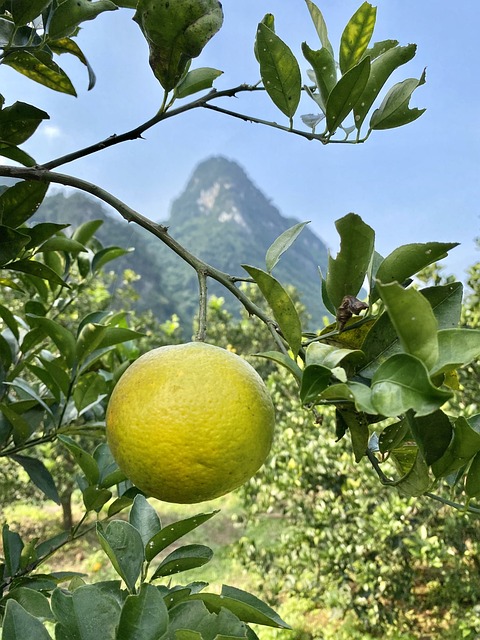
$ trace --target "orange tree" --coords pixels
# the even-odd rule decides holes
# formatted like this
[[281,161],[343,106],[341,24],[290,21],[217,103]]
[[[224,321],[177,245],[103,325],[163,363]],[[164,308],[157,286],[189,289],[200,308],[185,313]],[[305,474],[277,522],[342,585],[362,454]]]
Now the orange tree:
[[[478,415],[446,413],[445,404],[454,395],[455,377],[451,372],[474,359],[479,351],[479,330],[458,327],[463,300],[460,282],[417,290],[409,286],[418,271],[444,256],[456,244],[435,242],[402,246],[384,258],[375,251],[375,232],[354,213],[336,221],[342,247],[321,279],[323,302],[337,322],[315,334],[307,333],[286,289],[271,273],[302,228],[300,224],[281,235],[268,251],[265,266],[242,265],[248,276],[225,274],[189,252],[169,234],[167,228],[146,218],[97,184],[57,171],[60,166],[142,136],[146,130],[201,107],[323,144],[365,142],[373,132],[403,126],[418,118],[423,111],[409,106],[412,93],[425,82],[425,75],[392,85],[377,106],[376,100],[394,70],[414,57],[415,45],[400,46],[394,39],[371,44],[377,10],[366,1],[354,14],[342,33],[337,61],[320,8],[309,0],[305,3],[320,40],[314,48],[303,43],[302,53],[311,68],[304,86],[299,62],[275,30],[274,16],[268,13],[258,25],[255,46],[261,80],[219,91],[211,87],[221,70],[190,65],[221,27],[224,15],[219,0],[1,0],[0,9],[1,63],[54,90],[75,96],[75,89],[55,56],[70,53],[86,65],[92,87],[96,78],[75,39],[80,26],[104,12],[135,10],[134,18],[149,45],[151,69],[165,91],[156,115],[131,130],[40,164],[20,147],[49,115],[29,103],[0,104],[0,153],[16,165],[0,165],[0,175],[20,180],[0,194],[1,286],[30,293],[21,322],[6,306],[1,306],[1,455],[22,466],[49,498],[57,500],[57,490],[37,448],[46,442],[58,441],[77,461],[85,514],[73,527],[52,540],[23,540],[18,532],[3,527],[4,562],[1,571],[3,638],[48,637],[53,626],[56,639],[97,637],[100,626],[104,638],[174,638],[255,637],[251,624],[287,626],[265,603],[235,587],[224,587],[220,595],[206,591],[204,582],[173,588],[169,582],[153,583],[174,573],[204,564],[211,555],[203,545],[182,545],[153,566],[152,562],[171,544],[214,514],[203,514],[165,528],[144,495],[124,479],[103,440],[103,405],[124,365],[110,360],[125,336],[137,337],[115,314],[99,312],[80,319],[75,329],[62,325],[55,311],[72,292],[68,274],[74,261],[83,277],[101,265],[109,250],[89,251],[90,226],[72,238],[56,225],[34,223],[34,214],[52,182],[80,189],[106,202],[127,220],[141,225],[185,260],[199,274],[198,340],[206,340],[207,280],[216,279],[271,331],[272,347],[261,354],[289,371],[291,387],[320,424],[323,407],[335,408],[337,438],[350,437],[356,461],[371,464],[380,482],[411,496],[426,495],[476,513],[480,510],[472,502],[480,492],[480,440]],[[86,585],[79,576],[38,573],[43,560],[93,526],[121,581]],[[226,99],[265,91],[286,119],[283,125],[223,106]],[[238,284],[245,278],[257,284],[270,309],[264,312]],[[465,488],[464,505],[439,495],[435,488],[444,482]],[[303,116],[300,128],[295,120],[302,92],[309,95],[318,113]],[[83,449],[80,438],[88,433],[98,436],[100,442],[92,454]],[[123,508],[131,508],[127,521],[113,518]],[[364,301],[362,290],[365,281],[369,292]]]

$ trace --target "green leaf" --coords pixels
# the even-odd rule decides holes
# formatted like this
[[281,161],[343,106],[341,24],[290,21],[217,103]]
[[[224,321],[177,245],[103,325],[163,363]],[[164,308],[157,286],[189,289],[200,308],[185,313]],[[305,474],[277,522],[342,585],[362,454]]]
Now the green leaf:
[[453,436],[449,446],[444,455],[432,465],[432,469],[436,477],[443,477],[447,476],[466,465],[480,450],[480,436],[472,427],[464,417],[458,417],[453,426]]
[[100,488],[96,486],[88,486],[83,490],[82,494],[84,505],[87,512],[95,511],[95,512],[99,513],[105,505],[112,497],[112,492],[104,488]]
[[285,251],[291,246],[303,229],[310,222],[302,222],[291,227],[278,236],[270,246],[266,253],[266,268],[269,273],[272,271]]
[[332,374],[332,370],[322,365],[312,364],[304,369],[301,381],[300,394],[300,398],[303,404],[314,403],[317,399],[319,395],[329,384]]
[[41,618],[45,620],[51,620],[53,617],[50,607],[48,598],[39,591],[25,587],[18,587],[9,591],[8,595],[8,599],[13,599],[25,609],[29,613],[37,618]]
[[311,0],[305,0],[312,19],[314,25],[323,48],[327,49],[330,53],[333,59],[334,54],[333,49],[328,37],[327,26],[320,10]]
[[145,334],[129,329],[121,327],[107,327],[105,332],[102,335],[100,342],[96,348],[101,349],[125,342],[138,339],[145,336]]
[[419,80],[412,78],[404,81],[393,86],[388,93],[378,109],[373,112],[370,122],[370,129],[375,130],[382,130],[402,126],[415,120],[421,116],[425,110],[416,108],[410,109],[409,104],[411,96],[414,90],[425,83],[425,70]]
[[117,572],[124,581],[130,592],[134,591],[136,582],[140,575],[142,568],[144,556],[144,549],[142,539],[139,532],[130,524],[119,520],[115,520],[110,522],[105,526],[97,522],[97,535],[101,545],[111,562]]
[[50,49],[55,53],[60,55],[64,53],[69,53],[73,55],[85,65],[87,69],[89,81],[88,86],[88,90],[92,90],[96,83],[96,76],[91,66],[83,53],[77,44],[71,38],[64,37],[49,43]]
[[166,557],[159,565],[152,576],[152,580],[197,568],[202,566],[209,562],[213,556],[213,551],[208,547],[204,545],[194,544],[183,546],[175,550]]
[[64,236],[58,235],[48,239],[39,247],[38,252],[58,251],[70,253],[82,252],[86,252],[85,247],[76,241],[70,238]]
[[139,0],[134,18],[148,42],[150,53],[150,65],[155,76],[166,91],[172,90],[181,79],[190,60],[198,56],[211,38],[216,34],[223,24],[223,12],[219,0],[172,0],[168,2],[158,2],[154,0]]
[[365,51],[364,56],[370,56],[371,60],[374,60],[387,51],[399,45],[398,40],[389,39],[374,43],[371,47],[368,47]]
[[364,90],[354,109],[356,129],[360,129],[368,112],[391,74],[400,66],[408,62],[416,55],[416,44],[410,44],[406,46],[390,48],[372,62],[370,70],[370,75]]
[[409,421],[405,418],[392,424],[387,426],[382,432],[379,437],[379,449],[381,453],[386,453],[399,447],[409,432]]
[[51,0],[15,0],[12,4],[12,16],[16,26],[24,26],[31,22],[42,13],[42,12],[51,2]]
[[99,480],[99,471],[98,464],[91,454],[86,451],[76,444],[74,440],[68,436],[59,434],[58,439],[68,450],[82,470],[90,485],[96,485]]
[[330,93],[326,106],[326,118],[328,131],[333,134],[346,118],[353,110],[364,90],[370,74],[370,58],[363,59],[355,66],[345,73],[333,88]]
[[289,370],[293,374],[297,380],[300,380],[302,376],[302,371],[298,365],[293,359],[286,355],[280,352],[274,351],[268,351],[270,352],[257,353],[253,355],[256,357],[260,357],[268,359],[277,363]]
[[404,351],[420,359],[429,370],[438,358],[439,348],[437,334],[438,325],[432,309],[427,299],[418,291],[414,289],[405,289],[395,282],[385,285],[377,281],[377,289],[384,304]]
[[475,455],[469,468],[465,483],[465,492],[469,498],[478,498],[480,495],[480,452]]
[[25,51],[17,51],[9,52],[9,55],[4,58],[3,63],[13,68],[30,79],[53,90],[71,95],[76,97],[76,92],[70,80],[63,70],[56,64],[48,54],[43,51],[37,50],[33,52]]
[[24,260],[19,260],[9,263],[7,267],[9,270],[16,271],[40,278],[54,284],[69,288],[69,285],[65,282],[62,279],[53,269],[42,263],[32,259],[26,259]]
[[279,282],[272,276],[264,271],[248,265],[241,265],[255,281],[263,295],[272,309],[274,317],[284,337],[296,358],[300,349],[302,336],[301,329],[301,322],[292,300],[287,292]]
[[432,465],[444,455],[452,439],[453,431],[450,421],[446,414],[442,410],[438,410],[429,415],[421,417],[410,417],[409,424],[413,435],[428,466]]
[[175,96],[180,99],[201,91],[212,87],[214,81],[224,72],[213,68],[203,67],[189,71],[175,89]]
[[341,348],[330,345],[320,342],[314,342],[307,347],[306,354],[306,365],[317,364],[332,369],[338,367],[342,362],[347,361],[352,364],[356,364],[364,358],[364,353],[360,350],[356,350]]
[[336,64],[332,53],[328,49],[324,47],[319,50],[315,51],[310,48],[305,41],[302,45],[302,51],[306,59],[312,66],[315,75],[317,87],[319,91],[319,96],[315,95],[317,102],[324,112],[326,111],[326,105],[331,92],[336,84],[337,80]]
[[0,196],[0,219],[7,225],[12,228],[18,227],[31,217],[37,210],[43,201],[49,186],[48,183],[36,181],[21,181],[5,190]]
[[26,248],[31,249],[39,246],[48,239],[69,226],[68,224],[48,223],[39,223],[32,227],[24,230],[30,237],[30,241]]
[[20,145],[31,137],[38,127],[42,120],[49,119],[49,115],[36,107],[26,103],[17,101],[13,105],[6,107],[0,111],[0,139],[2,143],[7,143],[11,145]]
[[70,377],[67,372],[57,361],[53,360],[48,360],[44,358],[39,358],[44,368],[48,373],[53,381],[58,387],[65,397],[68,396],[70,384]]
[[28,319],[33,327],[40,327],[54,343],[57,347],[60,353],[64,358],[68,366],[72,367],[75,361],[75,351],[76,343],[74,335],[65,327],[53,320],[49,318],[27,314]]
[[10,531],[8,524],[4,524],[2,528],[2,533],[3,553],[5,560],[6,577],[14,577],[20,567],[21,558],[21,554],[24,547],[24,544],[19,534],[15,532]]
[[292,119],[297,109],[300,100],[302,83],[300,70],[297,60],[289,47],[270,29],[264,23],[259,23],[257,30],[256,43],[260,66],[260,73],[264,87],[273,102],[288,118]]
[[438,332],[438,358],[431,367],[431,375],[434,376],[453,370],[468,364],[480,355],[480,330],[461,328],[456,328],[452,329],[445,329]]
[[19,326],[15,317],[11,311],[5,306],[0,304],[0,317],[16,339],[19,340]]
[[100,632],[102,640],[116,640],[116,629],[119,623],[121,607],[120,603],[121,595],[117,584],[113,583],[114,588],[108,588],[110,583],[105,583],[105,587],[100,583],[89,585],[80,586],[71,593],[62,589],[57,589],[53,592],[51,601],[53,613],[58,621],[55,632],[57,640],[98,640]]
[[420,451],[418,451],[416,455],[414,463],[410,469],[400,481],[396,483],[396,487],[400,494],[409,497],[416,497],[424,494],[430,488],[432,483],[429,474],[428,467]]
[[63,0],[54,10],[48,25],[48,37],[55,40],[72,35],[82,22],[94,19],[101,13],[107,11],[112,11],[118,8],[114,3],[109,0],[98,0],[93,2],[90,0]]
[[[387,284],[395,281],[401,284],[427,266],[442,259],[448,255],[448,251],[457,246],[459,243],[447,243],[432,242],[428,243],[418,243],[403,245],[397,248],[385,258],[378,268],[376,278],[383,284]],[[372,302],[376,300],[379,296],[375,287],[372,293]]]
[[108,247],[101,250],[94,255],[92,262],[92,272],[98,271],[106,264],[111,261],[116,259],[132,251],[130,249],[126,249],[119,247]]
[[243,638],[248,637],[245,625],[236,616],[226,609],[222,610],[218,613],[210,613],[203,602],[187,600],[179,603],[170,610],[170,622],[167,633],[162,640],[221,640]]
[[375,234],[372,228],[368,225],[357,214],[351,213],[338,220],[335,224],[341,240],[340,250],[335,259],[329,256],[326,284],[327,295],[335,309],[339,307],[345,295],[356,296],[362,287],[369,265],[374,246]]
[[262,601],[253,595],[237,588],[226,585],[222,585],[221,595],[210,593],[201,593],[190,596],[190,600],[201,600],[207,607],[210,611],[219,612],[221,608],[225,608],[232,612],[241,620],[248,623],[259,624],[271,627],[287,629],[291,628],[287,623],[283,621],[277,613]]
[[34,638],[37,640],[52,640],[44,626],[36,617],[29,613],[17,602],[13,599],[9,598],[6,605],[4,621],[3,622],[3,638],[10,640],[25,640],[28,638]]
[[4,144],[0,142],[0,156],[8,158],[14,161],[27,167],[33,167],[37,162],[28,154],[26,152],[15,146]]
[[79,225],[75,230],[71,238],[83,245],[86,245],[88,241],[92,239],[97,230],[102,226],[104,220],[89,220]]
[[145,557],[148,563],[159,553],[171,544],[213,517],[219,511],[214,511],[209,513],[199,514],[173,523],[162,529],[151,538],[145,550]]
[[341,37],[339,57],[339,63],[342,74],[346,74],[351,69],[361,60],[370,41],[374,30],[376,18],[376,8],[365,1],[354,14],[346,25]]
[[157,588],[150,584],[143,583],[137,595],[128,595],[123,605],[116,637],[115,640],[157,640],[163,636],[167,629],[169,620],[168,611],[163,598]]
[[347,426],[350,433],[355,460],[358,463],[366,455],[369,439],[369,427],[364,415],[362,413],[352,410],[337,408],[337,420],[339,416],[346,426]]
[[400,353],[392,356],[380,365],[372,379],[371,395],[372,403],[378,413],[387,417],[395,417],[412,408],[418,416],[424,416],[437,410],[453,395],[451,392],[437,388],[431,383],[428,372],[423,362],[413,355]]
[[16,258],[21,253],[23,248],[29,243],[29,236],[16,230],[0,224],[0,267],[3,266]]
[[13,429],[13,438],[16,445],[21,445],[30,437],[32,430],[31,426],[24,417],[20,415],[13,409],[11,404],[0,403],[0,411],[5,417],[11,425]]
[[145,548],[150,540],[161,530],[161,523],[157,513],[153,507],[151,506],[143,495],[140,494],[135,497],[132,508],[129,515],[129,523],[139,532]]
[[11,455],[12,459],[22,466],[32,481],[44,494],[48,498],[52,500],[58,505],[62,504],[59,495],[52,476],[41,460],[29,456],[19,455]]

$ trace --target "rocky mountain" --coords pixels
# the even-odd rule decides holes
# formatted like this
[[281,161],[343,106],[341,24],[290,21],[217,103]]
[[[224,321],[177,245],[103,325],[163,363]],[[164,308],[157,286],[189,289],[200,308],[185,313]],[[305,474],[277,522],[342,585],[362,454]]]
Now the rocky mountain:
[[[254,184],[239,165],[222,157],[213,157],[201,163],[195,170],[182,194],[173,202],[169,219],[166,223],[172,236],[196,255],[216,267],[233,275],[246,275],[240,264],[249,264],[265,269],[265,253],[275,238],[298,221],[284,216]],[[39,212],[43,219],[66,222],[76,225],[85,220],[101,218],[105,221],[98,234],[103,243],[135,248],[135,251],[118,261],[118,268],[130,267],[141,275],[140,288],[143,306],[151,306],[160,318],[165,318],[175,311],[186,323],[192,319],[197,309],[198,280],[194,271],[154,237],[135,225],[126,223],[99,203],[80,193],[67,196],[61,191],[46,199]],[[313,319],[311,324],[319,325],[325,312],[321,300],[318,267],[324,270],[327,262],[327,250],[324,244],[307,226],[275,267],[274,275],[283,283],[295,286]],[[224,296],[228,308],[238,311],[238,303],[231,295],[215,283],[209,282],[209,292]]]

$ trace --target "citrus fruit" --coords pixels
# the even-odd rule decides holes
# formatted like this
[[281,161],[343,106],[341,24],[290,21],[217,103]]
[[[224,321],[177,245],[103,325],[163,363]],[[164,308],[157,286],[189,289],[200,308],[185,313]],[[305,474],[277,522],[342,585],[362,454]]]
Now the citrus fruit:
[[273,404],[264,383],[253,367],[237,355],[215,346],[199,342],[157,348],[138,358],[122,375],[112,393],[106,414],[107,437],[112,453],[119,467],[134,484],[148,495],[170,502],[183,503],[202,502],[228,493],[248,480],[262,465],[271,447],[274,423]]

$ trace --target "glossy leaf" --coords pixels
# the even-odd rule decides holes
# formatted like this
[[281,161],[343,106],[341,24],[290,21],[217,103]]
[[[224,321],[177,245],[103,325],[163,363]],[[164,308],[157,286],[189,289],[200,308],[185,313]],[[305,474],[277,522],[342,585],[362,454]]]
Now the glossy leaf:
[[126,522],[118,520],[115,520],[110,522],[105,526],[97,522],[97,535],[103,549],[108,556],[118,574],[121,576],[130,592],[134,590],[136,582],[140,575],[144,558],[143,543],[140,534],[133,526]]
[[151,584],[143,583],[138,594],[127,596],[122,608],[117,634],[114,640],[157,640],[163,636],[167,630],[168,622],[168,611],[163,598],[158,589]]
[[319,395],[328,385],[332,376],[332,370],[322,365],[313,364],[308,366],[304,369],[301,381],[300,394],[300,398],[303,404],[313,403],[317,400]]
[[190,60],[198,56],[209,41],[221,27],[223,22],[223,14],[221,4],[216,0],[172,0],[168,2],[158,2],[154,0],[139,0],[134,18],[142,31],[148,43],[150,51],[150,65],[155,76],[166,91],[170,91],[178,84]]
[[70,383],[70,378],[67,372],[54,360],[49,360],[44,358],[40,358],[43,367],[48,373],[50,377],[57,386],[62,393],[66,396],[68,395]]
[[152,576],[152,580],[200,567],[209,562],[213,556],[213,551],[208,547],[204,545],[194,544],[183,546],[175,550],[166,557],[159,565]]
[[463,366],[471,362],[480,355],[480,330],[461,328],[456,328],[452,329],[446,329],[438,332],[438,338],[439,352],[438,359],[431,367],[431,375],[435,376]]
[[[409,497],[415,497],[423,495],[431,486],[432,482],[429,473],[428,467],[420,451],[417,451],[414,461],[414,463],[410,469],[400,481],[396,485],[397,490],[403,495]],[[391,456],[396,456],[395,451]]]
[[290,296],[280,283],[272,276],[266,272],[255,267],[247,265],[242,265],[243,267],[255,281],[263,295],[272,309],[274,317],[283,335],[291,349],[295,358],[296,358],[300,349],[302,336],[301,323],[298,313]]
[[372,228],[368,225],[357,214],[351,213],[338,220],[335,224],[341,240],[340,250],[335,259],[329,256],[326,283],[326,290],[329,298],[335,309],[339,307],[344,296],[349,295],[356,296],[362,287],[374,247],[375,234]]
[[385,305],[388,314],[404,351],[418,358],[430,369],[437,359],[439,351],[437,335],[438,325],[432,309],[428,301],[421,293],[414,289],[406,289],[394,282],[384,286],[378,282],[377,289]]
[[112,11],[118,8],[114,3],[109,0],[98,0],[94,1],[88,0],[65,0],[54,9],[48,24],[48,37],[55,40],[72,35],[82,22],[94,19],[101,13],[108,11]]
[[324,47],[316,51],[312,50],[306,43],[302,43],[302,51],[306,59],[312,66],[314,72],[316,84],[320,95],[314,94],[317,102],[324,112],[326,111],[326,105],[331,92],[336,84],[337,80],[336,63],[331,52]]
[[3,143],[7,143],[13,145],[20,145],[31,137],[43,120],[49,119],[49,115],[36,107],[26,103],[17,101],[13,105],[6,107],[0,111],[0,139]]
[[61,235],[57,235],[46,240],[38,249],[38,253],[50,251],[56,251],[72,253],[81,252],[86,252],[85,247],[76,241],[70,238]]
[[22,466],[27,473],[32,482],[43,492],[46,497],[52,500],[60,506],[61,502],[55,483],[51,474],[40,459],[34,458],[30,456],[20,455],[12,455],[12,459]]
[[391,74],[400,66],[406,63],[414,57],[416,52],[416,45],[410,44],[406,46],[390,48],[372,62],[370,70],[370,75],[364,90],[354,109],[356,129],[360,129],[371,107]]
[[25,587],[18,587],[9,591],[8,595],[8,599],[12,599],[19,603],[27,612],[33,615],[37,618],[41,618],[45,620],[51,620],[53,617],[50,607],[48,598],[39,591]]
[[293,359],[286,355],[280,352],[276,351],[271,351],[267,352],[253,354],[257,357],[260,357],[268,359],[277,363],[289,370],[293,374],[297,380],[300,380],[302,376],[302,371],[298,365]]
[[30,79],[53,90],[70,95],[76,96],[76,92],[70,80],[63,70],[57,65],[47,53],[37,50],[33,52],[27,51],[13,51],[4,59],[3,63],[13,68]]
[[[387,284],[395,281],[401,284],[427,266],[446,257],[451,249],[459,245],[456,243],[448,243],[430,242],[428,243],[418,243],[403,245],[391,252],[383,261],[378,268],[376,277],[383,284]],[[375,288],[372,294],[372,301],[378,300],[378,293]]]
[[266,268],[268,272],[271,272],[276,265],[283,254],[292,245],[303,229],[310,222],[301,222],[291,227],[278,236],[270,246],[266,253]]
[[109,262],[118,258],[132,251],[130,249],[126,249],[119,247],[108,247],[101,250],[96,253],[92,261],[92,271],[98,271]]
[[307,366],[313,364],[318,364],[331,369],[339,366],[341,362],[347,361],[355,364],[359,362],[363,359],[364,355],[361,350],[356,350],[340,348],[320,342],[314,342],[307,347],[306,354],[306,362]]
[[224,72],[213,68],[203,67],[189,71],[175,89],[175,96],[180,99],[191,95],[198,92],[212,87],[214,82]]
[[40,327],[54,343],[57,347],[60,353],[65,359],[66,363],[71,367],[75,360],[75,337],[68,329],[52,319],[40,316],[27,315],[32,327]]
[[478,498],[480,495],[480,452],[475,455],[469,468],[465,483],[465,492],[469,498]]
[[5,563],[6,577],[14,577],[20,567],[21,558],[21,554],[24,547],[24,544],[20,536],[17,532],[10,531],[8,524],[4,524],[2,528],[2,540],[3,552]]
[[369,436],[369,431],[368,424],[363,414],[356,411],[338,408],[336,413],[337,419],[343,421],[342,429],[342,433],[347,427],[350,433],[355,460],[358,463],[366,454],[368,446]]
[[105,505],[112,497],[112,492],[106,489],[95,486],[87,486],[82,492],[82,496],[85,508],[87,512],[95,511],[95,512],[99,513]]
[[55,53],[60,55],[65,53],[69,53],[73,55],[85,65],[87,69],[89,82],[88,83],[88,90],[90,90],[96,85],[96,77],[92,67],[76,42],[70,38],[64,37],[49,43],[50,49]]
[[378,368],[372,379],[371,394],[372,403],[378,413],[387,417],[395,417],[413,408],[418,417],[432,413],[438,409],[452,396],[451,392],[437,388],[431,383],[427,369],[421,360],[409,354],[402,353],[391,356]]
[[270,29],[265,24],[261,23],[257,27],[256,48],[259,59],[262,82],[266,91],[276,106],[289,118],[293,118],[299,104],[301,93],[301,75],[298,63],[290,48]]
[[51,3],[51,0],[15,0],[12,4],[12,16],[16,26],[22,26],[26,25],[40,15],[43,10]]
[[17,257],[21,253],[23,248],[29,243],[29,236],[24,233],[3,225],[0,225],[0,267],[4,266]]
[[132,508],[129,515],[129,523],[139,532],[145,548],[152,537],[160,531],[161,525],[160,519],[156,511],[149,503],[143,495],[140,494],[135,497]]
[[164,640],[222,640],[242,638],[247,638],[247,628],[236,616],[225,608],[218,613],[210,613],[203,602],[187,600],[179,603],[170,610],[170,622],[167,635]]
[[370,56],[371,60],[374,60],[387,51],[399,45],[398,40],[387,39],[387,40],[380,41],[375,43],[370,47],[365,50],[364,56]]
[[462,308],[463,286],[461,282],[454,282],[448,284],[429,287],[420,290],[420,292],[428,301],[432,308],[440,330],[447,329],[456,328],[460,322]]
[[412,78],[404,81],[393,86],[388,93],[378,109],[373,112],[370,122],[370,129],[377,130],[382,130],[402,126],[415,120],[423,114],[426,109],[410,108],[409,105],[410,99],[413,92],[416,88],[425,84],[425,70],[419,80]]
[[55,271],[46,265],[35,260],[29,260],[18,260],[14,262],[10,262],[6,268],[13,271],[16,271],[40,278],[40,279],[45,280],[53,284],[68,287],[67,283],[63,281]]
[[432,465],[432,470],[437,478],[447,476],[466,465],[480,450],[480,436],[472,427],[464,417],[458,417],[453,426],[453,436],[449,446],[444,455]]
[[51,640],[50,636],[41,621],[33,615],[29,613],[17,602],[13,599],[9,598],[6,603],[5,616],[3,622],[3,638],[11,640],[25,640],[28,638],[34,638],[37,640]]
[[346,25],[341,37],[339,57],[340,71],[344,74],[357,65],[362,58],[367,48],[372,36],[374,30],[376,18],[376,8],[365,1],[354,14]]
[[12,228],[18,227],[31,217],[37,210],[43,201],[49,185],[38,181],[21,181],[5,190],[0,196],[0,211],[2,211],[2,219],[5,224]]
[[327,26],[320,10],[311,0],[306,0],[306,3],[319,38],[323,48],[327,49],[330,53],[333,59],[334,52],[333,48],[329,40],[328,35]]
[[68,436],[59,434],[58,439],[68,450],[82,470],[90,485],[96,485],[99,480],[99,470],[98,465],[92,455],[76,444],[74,440]]
[[427,464],[430,466],[442,457],[445,453],[450,444],[453,434],[452,424],[446,414],[443,411],[439,410],[427,416],[419,417],[412,417],[409,422],[412,433]]
[[368,57],[363,59],[355,66],[345,73],[331,91],[326,106],[326,117],[328,130],[332,135],[351,112],[362,94],[364,90],[370,74],[370,60]]
[[409,432],[409,424],[408,419],[404,418],[386,427],[379,436],[379,449],[381,453],[386,453],[399,447]]
[[171,544],[213,517],[218,511],[208,513],[200,514],[175,522],[168,526],[162,529],[152,537],[147,546],[145,552],[145,559],[149,562],[159,553]]
[[0,304],[0,317],[16,339],[18,340],[20,335],[19,332],[19,326],[16,319],[12,312],[5,306]]
[[241,620],[248,623],[259,624],[266,626],[286,629],[290,629],[289,625],[281,619],[277,613],[262,601],[255,596],[240,589],[226,585],[222,585],[221,595],[210,593],[201,593],[190,596],[189,600],[201,600],[207,607],[210,611],[219,612],[221,608],[225,608],[232,612]]
[[33,167],[36,163],[35,159],[27,153],[18,147],[6,144],[0,142],[0,156],[10,159],[22,165],[28,167]]
[[103,224],[103,220],[90,220],[81,224],[77,227],[73,233],[72,238],[84,246],[90,240],[91,240],[95,233]]

